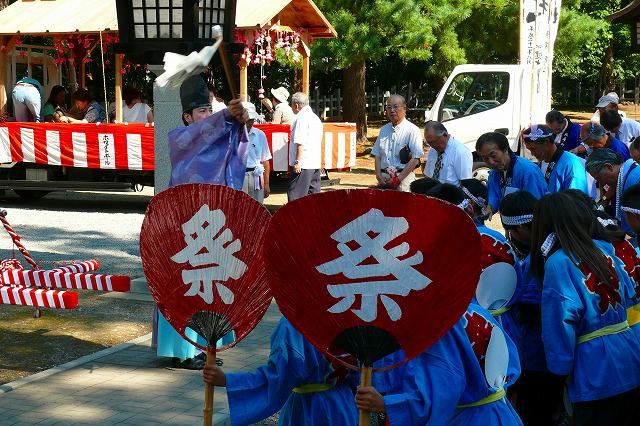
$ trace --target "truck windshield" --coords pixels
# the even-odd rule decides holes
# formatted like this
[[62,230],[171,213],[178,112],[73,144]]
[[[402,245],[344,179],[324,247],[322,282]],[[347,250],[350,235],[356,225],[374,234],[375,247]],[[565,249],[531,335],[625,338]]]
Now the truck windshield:
[[482,72],[462,73],[456,76],[447,89],[442,103],[442,107],[438,114],[441,121],[445,121],[475,114],[494,108],[501,105],[507,100],[509,91],[509,74],[506,72],[499,72]]

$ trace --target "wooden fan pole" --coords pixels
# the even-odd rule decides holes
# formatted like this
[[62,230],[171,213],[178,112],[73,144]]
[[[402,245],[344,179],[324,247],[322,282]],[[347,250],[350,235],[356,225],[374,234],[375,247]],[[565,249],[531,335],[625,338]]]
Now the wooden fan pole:
[[238,94],[230,67],[225,45],[226,44],[222,43],[218,50],[220,54],[223,66],[227,80],[233,99],[238,99]]
[[[367,387],[371,386],[372,372],[372,367],[363,367],[361,373],[361,381],[360,386]],[[359,426],[370,426],[370,413],[365,411],[360,410]]]
[[[205,383],[205,398],[203,414],[204,414],[204,418],[203,422],[204,426],[212,426],[213,422],[212,418],[213,414],[214,388],[212,384]],[[216,348],[207,346],[206,355],[206,365],[214,365],[216,357]]]

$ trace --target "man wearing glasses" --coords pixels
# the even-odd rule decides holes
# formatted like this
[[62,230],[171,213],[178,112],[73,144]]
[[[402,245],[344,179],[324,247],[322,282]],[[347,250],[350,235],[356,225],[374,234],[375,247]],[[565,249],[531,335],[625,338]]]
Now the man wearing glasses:
[[382,127],[371,153],[375,158],[375,166],[376,178],[380,184],[391,184],[406,192],[410,192],[410,185],[415,179],[414,169],[420,164],[420,159],[423,153],[422,135],[420,129],[405,118],[407,109],[405,99],[399,95],[393,95],[387,99],[386,108],[387,115],[391,122]]

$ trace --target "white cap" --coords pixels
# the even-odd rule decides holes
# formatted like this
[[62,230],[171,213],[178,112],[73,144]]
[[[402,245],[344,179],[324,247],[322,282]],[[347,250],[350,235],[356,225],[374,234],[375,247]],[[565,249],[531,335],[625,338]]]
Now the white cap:
[[274,97],[274,98],[283,103],[287,103],[290,95],[288,90],[282,86],[276,89],[271,89],[271,92]]
[[596,108],[600,108],[605,107],[611,103],[619,104],[619,99],[618,95],[614,92],[610,92],[600,98],[597,105],[596,104]]
[[243,107],[248,111],[249,118],[255,120],[259,118],[258,113],[257,115],[256,109],[253,103],[247,102],[242,102]]

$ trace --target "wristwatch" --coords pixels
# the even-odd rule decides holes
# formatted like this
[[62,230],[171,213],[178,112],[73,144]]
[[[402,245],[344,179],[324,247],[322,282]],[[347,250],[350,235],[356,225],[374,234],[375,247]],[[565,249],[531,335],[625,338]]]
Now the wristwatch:
[[299,164],[299,160],[296,159],[294,162],[294,165],[298,165]]

